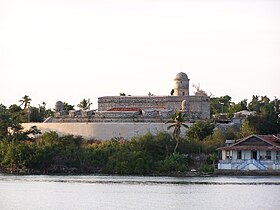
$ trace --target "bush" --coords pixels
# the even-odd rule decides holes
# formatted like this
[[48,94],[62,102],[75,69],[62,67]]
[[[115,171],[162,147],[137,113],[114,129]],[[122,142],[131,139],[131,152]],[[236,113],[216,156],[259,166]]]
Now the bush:
[[187,162],[183,155],[176,153],[177,154],[173,154],[167,157],[163,160],[159,162],[159,168],[158,168],[160,172],[169,172],[174,171],[179,172],[186,171],[187,167]]
[[214,171],[213,165],[203,165],[199,167],[199,172],[208,173],[213,173]]

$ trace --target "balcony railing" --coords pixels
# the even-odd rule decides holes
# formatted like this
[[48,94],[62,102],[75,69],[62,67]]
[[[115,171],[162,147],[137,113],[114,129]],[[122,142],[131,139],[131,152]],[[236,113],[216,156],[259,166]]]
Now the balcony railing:
[[[242,163],[247,161],[252,159],[226,159],[224,160],[219,160],[219,163],[226,164],[242,164]],[[258,162],[262,164],[269,165],[275,164],[276,165],[280,165],[280,160],[256,160],[254,161]]]

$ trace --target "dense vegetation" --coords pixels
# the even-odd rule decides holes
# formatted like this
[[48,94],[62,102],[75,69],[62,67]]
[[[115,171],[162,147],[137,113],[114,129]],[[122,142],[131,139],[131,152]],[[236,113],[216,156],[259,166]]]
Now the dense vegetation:
[[[208,156],[203,155],[199,157],[198,153],[207,154],[215,152],[215,148],[222,143],[221,139],[214,137],[204,142],[189,141],[185,138],[180,138],[180,145],[177,152],[173,153],[174,147],[176,143],[173,139],[172,135],[167,133],[159,133],[155,136],[148,134],[140,137],[136,137],[129,141],[114,139],[106,141],[85,141],[80,137],[69,135],[59,137],[57,133],[53,132],[48,132],[35,139],[31,138],[28,140],[19,140],[15,138],[4,138],[0,143],[0,164],[2,171],[7,172],[40,173],[96,173],[119,174],[179,174],[182,172],[188,171],[192,168],[198,168],[212,163]],[[217,137],[222,134],[214,133]],[[214,142],[217,138],[220,142]]]
[[[21,101],[23,107],[14,104],[8,108],[0,104],[0,168],[2,172],[25,173],[95,173],[118,174],[171,174],[175,175],[182,174],[194,168],[199,171],[204,172],[212,172],[216,159],[216,148],[222,146],[226,139],[237,139],[254,133],[261,134],[275,134],[280,133],[279,110],[280,103],[278,99],[271,101],[266,97],[261,97],[253,96],[252,101],[248,103],[244,100],[236,104],[232,102],[230,96],[211,98],[211,113],[215,115],[212,119],[197,121],[189,128],[184,124],[187,116],[182,115],[178,111],[169,122],[169,129],[173,129],[173,133],[159,133],[155,136],[148,134],[134,138],[130,141],[126,141],[121,139],[113,139],[101,142],[93,140],[89,141],[85,141],[82,137],[69,135],[65,136],[59,136],[54,132],[48,132],[41,135],[39,131],[35,126],[28,131],[23,131],[20,123],[28,121],[41,121],[52,114],[52,110],[46,109],[44,104],[38,108],[29,106],[31,100],[28,96],[24,96]],[[225,130],[215,129],[217,120],[221,116],[231,118],[235,112],[242,110],[256,111],[255,115],[248,117],[243,123],[240,128],[232,128]],[[90,103],[84,100],[80,105],[81,108],[86,108]],[[70,110],[75,107],[64,102],[65,107]]]

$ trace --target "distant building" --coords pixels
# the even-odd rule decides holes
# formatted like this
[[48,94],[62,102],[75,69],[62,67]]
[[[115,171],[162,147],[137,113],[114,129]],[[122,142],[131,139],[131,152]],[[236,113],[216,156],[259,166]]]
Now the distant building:
[[232,122],[238,126],[239,128],[242,124],[248,117],[253,116],[256,114],[256,111],[253,111],[244,110],[234,113],[234,117],[232,118]]
[[185,73],[181,72],[176,75],[174,82],[174,88],[171,95],[167,96],[155,96],[151,94],[144,96],[126,96],[124,93],[119,96],[104,96],[98,98],[98,111],[90,112],[83,110],[69,112],[69,114],[65,114],[65,111],[61,107],[62,102],[58,101],[56,104],[56,109],[55,117],[45,122],[158,122],[164,122],[172,116],[177,111],[185,112],[189,120],[204,119],[210,119],[210,100],[209,96],[205,96],[189,95],[189,78]]
[[272,135],[252,135],[245,138],[235,141],[237,142],[226,140],[226,146],[217,149],[219,153],[219,158],[218,169],[231,170],[280,170],[280,138],[276,136]]
[[33,123],[23,124],[25,129],[29,129],[32,125],[36,125],[42,132],[51,131],[56,131],[59,135],[67,134],[80,135],[87,139],[93,139],[104,140],[114,138],[119,138],[130,139],[135,136],[143,135],[149,132],[153,134],[160,132],[167,131],[168,125],[164,123],[171,118],[176,111],[180,111],[185,113],[190,121],[198,119],[210,119],[210,97],[203,95],[189,95],[189,78],[185,73],[181,72],[176,75],[174,82],[174,86],[170,95],[160,96],[155,96],[151,93],[146,96],[126,96],[122,93],[120,96],[105,96],[98,98],[98,110],[73,110],[66,112],[63,108],[63,104],[60,100],[56,104],[54,117],[46,119],[44,123]]

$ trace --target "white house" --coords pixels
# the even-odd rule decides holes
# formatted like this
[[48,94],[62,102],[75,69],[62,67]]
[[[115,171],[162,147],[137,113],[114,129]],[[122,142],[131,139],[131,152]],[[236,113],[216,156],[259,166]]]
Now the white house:
[[273,135],[252,135],[239,140],[234,143],[228,141],[225,147],[222,147],[217,149],[219,153],[219,158],[218,169],[233,170],[280,170],[280,138]]

